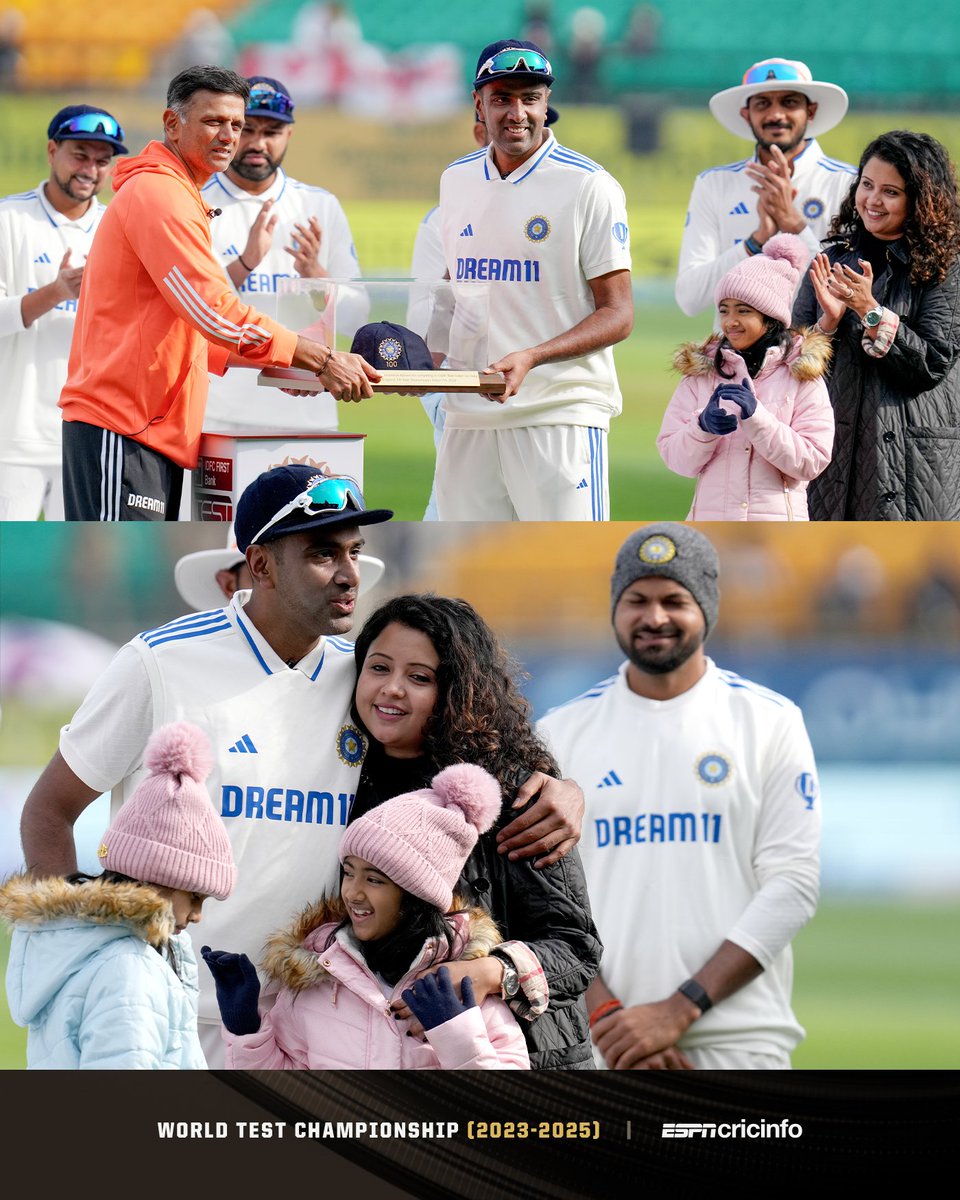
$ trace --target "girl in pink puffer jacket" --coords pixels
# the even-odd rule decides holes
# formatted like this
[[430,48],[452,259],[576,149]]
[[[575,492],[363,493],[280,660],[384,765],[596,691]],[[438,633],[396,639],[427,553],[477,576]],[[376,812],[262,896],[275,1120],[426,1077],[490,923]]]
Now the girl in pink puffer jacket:
[[[470,977],[463,978],[459,997],[445,968],[417,977],[441,962],[486,955],[502,938],[483,910],[463,911],[454,902],[453,888],[479,835],[491,827],[503,804],[498,782],[480,766],[458,763],[433,778],[432,787],[390,799],[350,824],[340,844],[342,879],[339,901],[323,902],[306,911],[293,928],[268,941],[264,970],[282,987],[273,1008],[260,1012],[258,974],[247,956],[202,948],[202,955],[213,973],[228,1047],[226,1066],[240,1069],[485,1069],[530,1067],[525,1039],[511,1011],[499,996],[475,1004]],[[411,1019],[399,1020],[389,1006],[400,995],[424,1030],[424,1040],[410,1033]]]
[[829,337],[815,330],[789,329],[792,300],[809,255],[802,239],[789,233],[770,238],[760,253],[739,264],[721,279],[715,291],[722,337],[712,336],[706,343],[681,345],[673,361],[683,378],[667,408],[656,444],[667,466],[677,474],[698,479],[688,520],[807,520],[806,485],[824,470],[831,458],[835,419],[824,379],[831,352]]

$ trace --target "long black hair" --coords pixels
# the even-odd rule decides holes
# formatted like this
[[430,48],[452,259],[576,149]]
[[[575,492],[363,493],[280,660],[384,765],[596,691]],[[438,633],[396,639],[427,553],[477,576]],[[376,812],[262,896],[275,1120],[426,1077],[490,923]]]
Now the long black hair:
[[903,230],[903,240],[908,254],[910,282],[915,285],[931,282],[942,282],[950,268],[960,255],[960,204],[958,200],[956,169],[945,147],[930,135],[906,130],[894,130],[880,135],[869,143],[861,155],[856,178],[832,222],[827,239],[831,242],[847,242],[864,232],[864,226],[856,209],[855,198],[866,163],[875,157],[895,168],[904,181],[909,207]]

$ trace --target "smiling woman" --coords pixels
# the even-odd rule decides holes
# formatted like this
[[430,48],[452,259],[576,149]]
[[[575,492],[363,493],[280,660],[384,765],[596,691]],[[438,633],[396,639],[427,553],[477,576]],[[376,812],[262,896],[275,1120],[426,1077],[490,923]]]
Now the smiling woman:
[[833,337],[833,360],[826,380],[838,422],[832,463],[809,488],[811,518],[831,520],[960,520],[960,217],[955,170],[944,146],[929,135],[900,130],[882,134],[864,149],[855,180],[800,291],[793,313],[796,324],[813,324]]

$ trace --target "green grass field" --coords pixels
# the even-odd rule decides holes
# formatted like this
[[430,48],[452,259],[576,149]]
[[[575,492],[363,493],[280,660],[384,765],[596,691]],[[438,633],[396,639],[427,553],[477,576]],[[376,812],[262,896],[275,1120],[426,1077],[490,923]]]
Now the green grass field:
[[[795,942],[794,1008],[808,1035],[794,1055],[794,1066],[799,1069],[921,1069],[960,1068],[960,1032],[956,1018],[956,998],[960,984],[960,963],[954,950],[960,903],[942,904],[825,900],[815,918]],[[0,1070],[24,1067],[26,1033],[12,1024],[5,998],[0,1008]],[[0,966],[5,974],[9,942],[6,932],[0,935]]]

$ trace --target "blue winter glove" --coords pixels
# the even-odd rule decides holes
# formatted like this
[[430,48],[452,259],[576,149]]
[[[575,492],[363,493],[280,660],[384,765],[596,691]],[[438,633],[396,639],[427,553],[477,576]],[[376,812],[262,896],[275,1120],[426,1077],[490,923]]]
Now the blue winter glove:
[[729,434],[737,429],[738,421],[737,417],[721,409],[718,397],[719,387],[712,395],[699,417],[699,425],[706,432],[719,435]]
[[745,383],[735,384],[721,384],[714,394],[720,399],[735,403],[739,405],[744,420],[749,419],[756,410],[757,401],[754,392]]
[[237,1036],[258,1032],[261,1022],[258,1006],[260,984],[255,967],[246,955],[213,950],[208,946],[202,946],[201,954],[214,978],[217,999],[224,1027]]
[[461,983],[462,1002],[457,996],[456,991],[447,969],[443,966],[435,973],[427,974],[416,981],[413,986],[402,993],[402,998],[426,1031],[450,1020],[476,1005],[472,984],[469,976],[464,976]]

